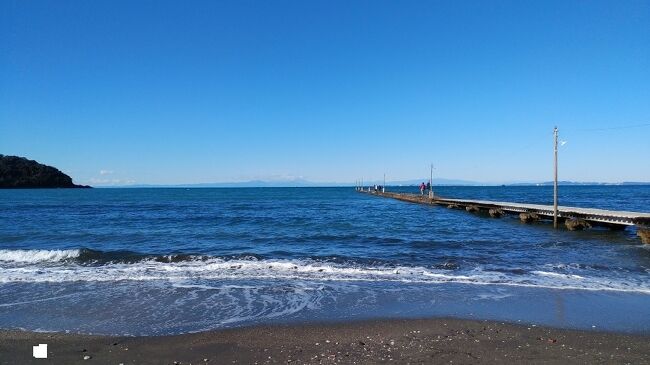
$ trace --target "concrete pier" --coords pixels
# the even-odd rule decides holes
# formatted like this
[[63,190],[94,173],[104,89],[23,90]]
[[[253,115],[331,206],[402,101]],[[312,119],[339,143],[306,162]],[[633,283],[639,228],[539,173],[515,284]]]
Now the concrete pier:
[[[550,205],[528,204],[492,201],[443,198],[435,196],[431,198],[425,195],[402,193],[396,193],[367,190],[361,192],[373,195],[391,198],[414,203],[433,205],[441,205],[451,209],[464,209],[471,213],[488,212],[491,217],[499,217],[509,214],[518,215],[522,222],[531,223],[543,219],[552,220],[554,215],[554,207]],[[567,230],[582,230],[597,226],[604,227],[614,230],[622,230],[629,226],[636,226],[638,235],[644,243],[650,244],[650,213],[641,212],[619,211],[576,207],[558,206],[558,218],[560,222],[564,222]]]

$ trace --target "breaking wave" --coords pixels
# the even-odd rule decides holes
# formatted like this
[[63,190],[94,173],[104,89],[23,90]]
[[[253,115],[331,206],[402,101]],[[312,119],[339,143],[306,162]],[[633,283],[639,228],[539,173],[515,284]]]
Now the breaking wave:
[[21,282],[70,282],[148,281],[155,280],[176,282],[189,279],[240,281],[245,280],[350,281],[395,282],[432,284],[457,283],[461,284],[539,287],[557,289],[602,290],[634,292],[650,294],[650,281],[639,279],[632,279],[624,273],[618,276],[610,270],[605,275],[594,270],[573,273],[553,271],[549,267],[535,268],[514,272],[479,266],[465,268],[454,265],[411,266],[324,259],[269,259],[249,255],[225,257],[181,254],[173,255],[145,255],[127,251],[104,252],[85,249],[75,250],[0,250],[0,283]]
[[25,250],[12,250],[0,249],[0,262],[28,263],[51,262],[55,262],[62,261],[79,257],[81,253],[81,250]]

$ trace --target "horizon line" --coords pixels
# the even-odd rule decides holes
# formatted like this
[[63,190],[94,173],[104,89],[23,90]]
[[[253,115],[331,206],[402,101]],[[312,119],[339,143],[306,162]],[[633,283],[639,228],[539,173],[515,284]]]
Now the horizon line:
[[[140,184],[118,185],[90,185],[94,188],[194,188],[198,189],[203,188],[329,188],[352,187],[358,186],[353,183],[314,183],[295,185],[289,183],[285,184],[275,184],[271,182],[267,184],[254,184],[251,182],[239,182],[235,183],[199,183],[177,184]],[[434,184],[434,186],[457,187],[488,187],[511,186],[523,186],[528,187],[553,186],[553,181],[548,182],[521,182],[499,183],[451,183]],[[650,182],[636,181],[612,182],[591,182],[569,181],[559,181],[557,185],[568,186],[639,186],[650,185]],[[396,183],[392,182],[385,185],[387,187],[405,187],[418,186],[419,183]],[[377,184],[373,182],[370,184],[364,184],[363,187],[381,186],[381,184]]]

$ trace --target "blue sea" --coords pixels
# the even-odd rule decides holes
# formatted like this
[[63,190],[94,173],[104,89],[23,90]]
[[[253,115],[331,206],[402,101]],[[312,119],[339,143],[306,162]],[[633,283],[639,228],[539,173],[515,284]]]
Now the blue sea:
[[[140,335],[165,335],[258,324],[345,321],[380,318],[458,317],[621,332],[650,333],[650,245],[643,245],[632,227],[620,232],[597,229],[581,232],[554,230],[549,223],[523,224],[515,217],[496,219],[442,207],[419,205],[358,193],[352,187],[334,188],[203,188],[0,190],[0,328],[103,334]],[[560,186],[561,205],[649,212],[650,186]],[[548,204],[552,202],[552,187],[434,187],[438,195],[453,198],[468,198]],[[388,187],[389,191],[417,192],[417,187]]]

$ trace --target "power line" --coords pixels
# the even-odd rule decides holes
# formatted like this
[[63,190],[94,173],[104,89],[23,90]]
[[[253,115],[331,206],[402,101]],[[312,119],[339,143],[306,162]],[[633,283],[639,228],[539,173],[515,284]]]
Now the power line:
[[597,128],[579,129],[572,129],[570,128],[567,130],[572,131],[605,131],[612,130],[627,129],[643,127],[650,126],[650,123],[644,123],[642,124],[628,125],[612,127]]

